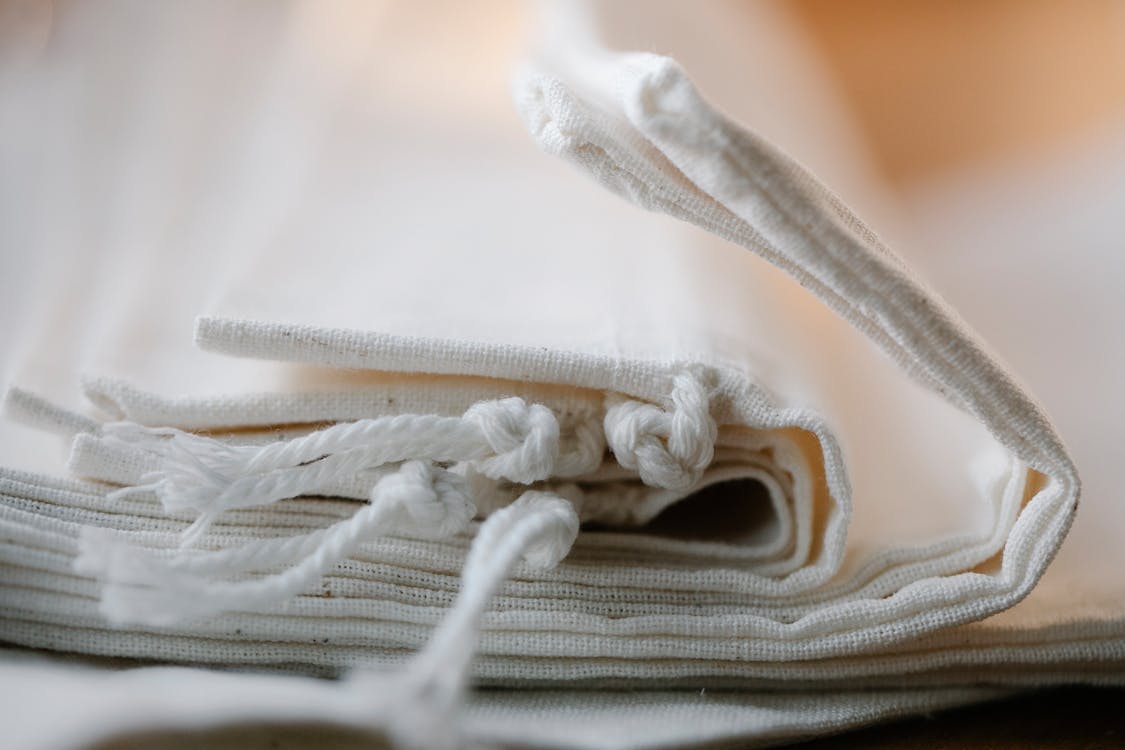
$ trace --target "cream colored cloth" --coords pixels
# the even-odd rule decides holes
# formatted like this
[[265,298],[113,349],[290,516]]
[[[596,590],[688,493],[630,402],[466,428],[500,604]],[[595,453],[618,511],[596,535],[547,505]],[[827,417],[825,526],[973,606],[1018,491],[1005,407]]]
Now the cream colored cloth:
[[[654,39],[694,70],[684,23],[748,35],[726,41],[723,67],[700,66],[698,83],[735,116],[777,141],[879,213],[879,199],[845,149],[828,149],[807,117],[834,110],[802,63],[799,46],[772,10],[646,6],[576,17],[569,4],[538,20],[547,31],[515,76],[515,114],[508,87],[522,36],[510,7],[453,11],[432,24],[432,8],[303,6],[282,15],[216,8],[140,11],[146,33],[82,10],[63,15],[57,51],[9,86],[26,104],[4,153],[29,159],[18,147],[43,131],[35,112],[91,124],[92,148],[59,124],[35,195],[56,197],[66,220],[18,224],[49,260],[17,365],[8,405],[14,416],[69,437],[69,471],[95,483],[9,470],[3,478],[2,638],[19,645],[93,655],[334,674],[358,666],[399,669],[458,604],[459,575],[473,536],[367,539],[300,596],[249,600],[211,617],[165,617],[193,601],[143,611],[113,606],[115,566],[74,567],[102,543],[84,529],[111,528],[115,540],[174,560],[193,513],[153,491],[108,495],[117,487],[159,483],[174,459],[168,434],[138,431],[115,421],[206,432],[237,451],[304,436],[326,424],[421,415],[488,443],[456,458],[482,518],[514,501],[527,484],[566,501],[586,524],[565,561],[549,572],[520,563],[481,619],[471,677],[484,687],[691,689],[611,704],[613,718],[692,715],[697,689],[900,688],[898,692],[790,698],[778,723],[754,713],[776,699],[736,692],[714,704],[715,724],[675,741],[775,739],[782,724],[798,735],[986,696],[944,685],[1120,681],[1123,645],[1116,572],[1078,562],[1021,605],[1061,542],[1077,503],[1077,474],[1043,412],[957,317],[833,195],[775,147],[716,113],[669,58],[606,52]],[[345,523],[399,463],[331,476],[316,491],[338,499],[301,498],[218,515],[200,558]],[[587,742],[562,727],[612,694],[544,692],[524,714],[498,707],[483,730],[469,710],[456,735],[563,746],[643,746],[660,738],[629,733]],[[513,395],[546,409],[559,433],[538,474],[497,447],[494,423],[461,415]],[[50,470],[39,444],[20,431],[5,463]],[[719,532],[700,535],[667,524],[694,506],[694,515],[727,514]],[[97,413],[78,415],[66,384],[78,371]],[[1100,463],[1101,507],[1112,509],[1110,463]],[[254,33],[215,42],[214,29],[230,24]],[[119,65],[148,51],[151,63],[122,77]],[[213,41],[216,55],[190,55],[193,38]],[[733,84],[732,69],[752,71],[757,88]],[[1091,444],[1114,446],[1113,419]],[[518,422],[525,448],[539,433]],[[813,92],[802,106],[789,101],[793,90]],[[377,691],[348,693],[378,705]],[[1104,407],[1105,391],[1082,391]],[[1003,336],[988,339],[1010,358]]]

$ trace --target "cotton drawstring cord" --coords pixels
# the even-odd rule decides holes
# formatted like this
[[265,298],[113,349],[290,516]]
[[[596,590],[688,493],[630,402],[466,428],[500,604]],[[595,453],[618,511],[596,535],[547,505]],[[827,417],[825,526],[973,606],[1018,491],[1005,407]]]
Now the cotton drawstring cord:
[[[155,448],[162,456],[160,471],[144,476],[143,485],[121,489],[115,495],[120,496],[144,490],[153,490],[168,511],[194,510],[200,514],[196,523],[184,534],[185,547],[197,541],[219,514],[228,509],[262,506],[283,499],[326,490],[343,477],[353,477],[389,463],[419,458],[437,462],[467,462],[473,470],[490,477],[526,484],[551,477],[559,456],[559,424],[549,408],[514,397],[475,404],[461,417],[405,415],[338,424],[298,438],[261,446],[239,446],[170,428],[152,429],[126,423],[105,426],[104,439]],[[580,444],[588,454],[590,450],[588,439]]]
[[713,458],[718,427],[711,413],[709,392],[701,377],[691,372],[682,372],[675,376],[667,410],[654,404],[629,399],[617,394],[609,394],[606,399],[605,433],[608,444],[621,466],[637,471],[642,481],[648,485],[680,491],[685,491],[695,485]]
[[555,567],[569,552],[579,532],[579,517],[572,503],[548,492],[528,491],[512,504],[492,514],[481,526],[472,544],[463,569],[460,590],[451,609],[435,631],[426,647],[414,657],[404,672],[388,686],[383,675],[362,671],[353,674],[352,681],[368,690],[369,684],[388,690],[390,700],[383,722],[397,744],[415,748],[455,747],[459,714],[467,688],[472,657],[478,641],[482,618],[490,602],[521,560],[538,570]]
[[[213,553],[180,554],[168,559],[124,542],[120,536],[102,528],[86,528],[80,536],[76,570],[104,581],[100,611],[113,622],[161,625],[235,609],[254,610],[310,590],[337,563],[351,554],[361,543],[382,535],[396,534],[433,539],[447,538],[466,529],[476,510],[467,495],[463,478],[425,462],[412,460],[374,485],[369,503],[349,519],[322,530],[290,538],[261,540]],[[281,573],[243,581],[217,581],[216,576],[253,572],[291,564]]]
[[[170,428],[151,429],[124,423],[104,427],[101,438],[159,454],[161,469],[143,478],[147,485],[120,490],[117,494],[153,490],[167,510],[200,513],[182,542],[188,547],[226,509],[254,507],[335,487],[342,478],[373,477],[370,502],[350,518],[328,528],[290,538],[260,540],[213,552],[180,549],[170,556],[131,546],[120,532],[90,528],[81,533],[75,570],[103,581],[101,610],[112,622],[163,625],[225,611],[262,609],[312,589],[329,570],[367,540],[391,534],[441,539],[465,530],[476,512],[469,486],[482,493],[489,511],[472,544],[463,569],[460,592],[426,647],[394,678],[364,669],[352,674],[353,687],[385,690],[384,707],[376,718],[396,743],[427,748],[454,747],[458,737],[458,716],[467,688],[471,663],[486,609],[521,559],[535,568],[551,568],[567,555],[578,534],[584,491],[576,484],[556,480],[586,476],[601,467],[607,444],[623,468],[635,470],[647,485],[683,491],[696,484],[713,457],[717,426],[710,412],[710,391],[695,373],[678,374],[665,407],[608,394],[603,426],[586,417],[563,439],[553,411],[515,397],[473,405],[462,417],[403,415],[340,424],[297,438],[261,446],[240,446]],[[502,483],[529,484],[550,479],[565,496],[530,489],[505,506],[518,487],[495,491]],[[223,580],[238,575],[258,575],[244,580]]]
[[606,451],[606,441],[601,420],[591,415],[579,419],[566,434],[560,438],[560,452],[552,475],[559,478],[570,478],[581,477],[595,471],[602,465]]

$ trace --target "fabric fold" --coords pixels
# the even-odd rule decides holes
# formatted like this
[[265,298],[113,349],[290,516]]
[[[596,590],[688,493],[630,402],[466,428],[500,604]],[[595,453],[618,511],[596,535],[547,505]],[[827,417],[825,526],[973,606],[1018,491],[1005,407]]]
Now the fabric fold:
[[[115,144],[113,170],[88,154],[80,169],[89,179],[119,171],[150,212],[100,242],[106,265],[73,301],[70,282],[48,275],[49,310],[29,348],[5,401],[11,449],[35,431],[63,437],[64,454],[50,471],[0,469],[0,639],[14,645],[78,655],[343,677],[329,689],[293,682],[318,707],[346,695],[327,719],[377,730],[410,747],[493,739],[557,746],[564,713],[592,709],[606,695],[630,717],[691,714],[685,691],[727,690],[713,733],[674,741],[770,739],[995,696],[995,685],[1121,682],[1122,618],[1091,606],[1074,625],[1009,610],[1032,591],[1061,545],[1078,507],[1079,474],[1044,410],[956,312],[805,166],[710,103],[671,56],[614,51],[602,12],[561,5],[543,14],[550,32],[526,55],[512,26],[524,10],[457,11],[466,23],[495,24],[497,51],[479,55],[445,31],[422,34],[436,10],[410,6],[372,10],[364,25],[299,5],[258,40],[285,64],[231,84],[258,97],[208,96],[209,66],[196,70],[171,51],[151,75],[186,84],[238,128],[204,128],[199,169],[153,144],[191,141],[163,112],[172,94],[136,101],[146,149]],[[95,81],[114,77],[117,35],[86,19],[60,43]],[[156,38],[210,39],[207,23],[177,31],[177,18],[154,11],[145,28]],[[58,84],[62,108],[114,118]],[[790,725],[781,697],[754,692],[791,691],[803,718]],[[53,359],[53,349],[81,339],[79,363]],[[628,746],[581,734],[580,747]],[[69,172],[46,170],[44,195]],[[86,407],[58,370],[71,367]],[[660,745],[655,729],[635,746]],[[255,199],[237,200],[244,179]],[[392,76],[387,61],[412,62]]]

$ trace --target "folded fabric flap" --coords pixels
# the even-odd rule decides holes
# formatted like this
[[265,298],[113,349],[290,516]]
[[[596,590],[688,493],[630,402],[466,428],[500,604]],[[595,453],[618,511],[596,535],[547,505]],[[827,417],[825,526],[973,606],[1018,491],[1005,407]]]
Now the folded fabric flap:
[[[709,184],[745,182],[725,135],[684,159],[702,174],[676,164],[676,151],[627,119],[651,77],[665,85],[676,69],[644,56],[613,59],[582,70],[605,89],[540,73],[524,79],[523,112],[542,141],[641,202],[765,253],[856,324],[859,333],[813,304],[789,278],[680,223],[638,213],[521,146],[514,129],[468,127],[450,140],[447,125],[409,129],[393,118],[379,123],[380,138],[358,146],[354,163],[330,165],[321,177],[329,186],[269,249],[248,260],[196,326],[196,343],[205,350],[256,360],[277,391],[190,391],[173,399],[112,375],[87,378],[85,390],[106,412],[158,428],[124,442],[114,428],[77,437],[71,467],[92,478],[136,486],[176,464],[180,476],[210,482],[231,467],[338,431],[322,422],[372,431],[392,429],[387,419],[439,419],[470,441],[453,450],[365,458],[356,446],[292,461],[282,472],[303,493],[366,499],[381,476],[363,467],[428,457],[464,473],[484,514],[517,498],[531,474],[494,475],[499,448],[469,425],[477,402],[499,404],[511,396],[548,409],[557,423],[559,453],[531,484],[571,499],[587,522],[642,527],[698,490],[717,487],[747,495],[742,507],[762,509],[735,544],[635,536],[633,550],[663,550],[670,567],[682,553],[688,566],[675,588],[735,580],[731,605],[749,616],[721,621],[732,633],[752,638],[757,597],[786,601],[760,605],[797,640],[834,619],[845,630],[867,616],[866,629],[850,647],[827,635],[803,654],[869,648],[1011,605],[1031,585],[1068,522],[1069,464],[1049,476],[1041,491],[1025,495],[1043,455],[1007,455],[987,429],[908,381],[902,367],[969,407],[1000,377],[960,331],[970,388],[939,363],[923,320],[901,315],[896,305],[933,304],[886,250],[827,193],[758,140],[749,154],[801,189],[767,184],[725,197]],[[249,496],[222,495],[223,508],[283,498],[264,469]],[[443,223],[420,222],[413,209],[422,191],[445,211]],[[392,163],[430,176],[421,182],[381,179]],[[371,263],[371,237],[387,248],[375,274],[342,273]],[[691,568],[701,559],[738,561],[736,570]],[[872,353],[863,335],[902,355],[892,362]],[[807,236],[792,228],[824,214],[831,221]],[[703,118],[694,126],[724,133],[725,122]],[[703,398],[677,402],[681,381]],[[199,436],[161,432],[169,427],[213,431]],[[492,230],[500,211],[510,217],[503,235]],[[995,411],[975,415],[996,430]],[[377,218],[360,210],[364,203],[382,206]],[[1023,409],[1018,391],[1004,408]],[[938,328],[956,325],[935,312]],[[867,300],[886,292],[896,303]],[[825,246],[844,248],[834,262]]]
[[[676,458],[660,434],[654,448],[676,461],[630,468],[629,433],[611,445],[597,468],[540,481],[580,503],[589,522],[645,524],[694,490],[720,485],[755,497],[743,507],[766,508],[732,558],[749,566],[740,594],[805,600],[815,590],[901,596],[886,608],[887,623],[905,617],[894,638],[953,621],[936,604],[945,601],[961,621],[1013,602],[1031,584],[1065,526],[1071,474],[1059,472],[1014,515],[1029,475],[977,422],[910,383],[897,364],[872,354],[863,334],[912,345],[901,320],[885,335],[871,322],[897,312],[884,306],[859,321],[860,334],[824,310],[783,274],[684,224],[634,211],[538,154],[506,116],[449,122],[420,109],[421,128],[373,103],[357,113],[346,134],[351,158],[325,164],[316,176],[323,189],[291,216],[273,243],[246,258],[195,330],[199,347],[242,359],[207,358],[198,389],[123,380],[111,368],[85,382],[88,395],[112,416],[159,427],[212,431],[221,443],[248,445],[279,425],[341,423],[410,414],[458,417],[478,402],[514,396],[551,408],[559,422],[563,456],[571,433],[569,399],[605,436],[610,400],[655,421],[674,419],[674,381],[687,372],[705,384],[715,440],[695,440]],[[618,69],[595,60],[595,79],[612,89],[584,101],[558,72],[550,82],[583,137],[567,141],[587,167],[650,192],[660,209],[762,250],[791,273],[819,253],[817,242],[843,242],[847,256],[912,289],[895,262],[831,195],[806,186],[788,199],[792,210],[827,214],[834,229],[785,256],[793,221],[767,237],[741,214],[733,198],[722,203],[630,121],[612,86],[643,79],[643,56]],[[77,442],[73,466],[91,477],[134,484],[158,468],[148,458],[130,463],[97,435]],[[1017,570],[1020,583],[979,611],[963,603],[977,578],[941,578],[973,570],[1000,579]],[[844,260],[802,277],[825,294],[879,294],[883,290],[848,285]],[[481,511],[496,509],[518,493],[519,482],[478,483]],[[364,499],[374,478],[324,481],[308,491]],[[781,453],[737,447],[743,434],[764,434],[768,443],[797,446],[788,467]],[[674,464],[685,457],[698,464],[683,487],[652,487],[655,471],[673,469],[662,481],[678,482]],[[670,558],[681,541],[637,536],[636,547],[663,545]],[[1028,533],[1038,512],[1051,517],[1043,534]],[[442,206],[441,222],[419,214],[419,205]],[[1008,569],[989,567],[1003,549]],[[987,465],[983,480],[971,468],[976,461]],[[229,365],[230,390],[217,385]],[[270,436],[295,440],[300,430]]]
[[756,252],[785,270],[882,348],[905,371],[981,421],[998,441],[1045,478],[1011,531],[994,593],[985,606],[992,610],[1012,605],[1030,590],[1061,542],[1077,504],[1078,477],[1068,455],[1043,412],[937,296],[926,290],[854,215],[802,167],[768,143],[718,114],[699,94],[682,69],[669,59],[647,54],[615,55],[578,45],[575,49],[547,49],[543,68],[525,73],[517,85],[517,101],[531,132],[543,149],[572,161],[614,191],[647,208],[682,218]]
[[[1107,575],[1089,571],[1120,515],[1102,511],[1079,551],[1040,580],[1072,522],[1080,493],[1077,471],[1042,407],[958,315],[857,214],[894,236],[863,182],[863,147],[799,60],[811,61],[773,6],[555,3],[545,8],[487,6],[167,10],[66,9],[39,64],[0,81],[14,112],[0,147],[17,172],[42,168],[17,199],[3,237],[49,258],[27,282],[27,309],[5,341],[16,353],[4,409],[14,420],[70,442],[65,465],[38,455],[46,474],[0,468],[0,642],[67,653],[341,677],[319,685],[175,670],[141,671],[102,681],[106,695],[50,724],[61,743],[132,729],[282,716],[270,701],[410,747],[456,747],[459,742],[604,747],[771,741],[1000,694],[964,684],[1121,683],[1125,624]],[[6,674],[86,700],[92,680],[8,666]],[[1020,346],[1056,352],[1039,323],[1006,353],[1041,387]],[[43,451],[17,431],[0,437],[17,461]],[[516,25],[547,21],[528,61]],[[989,333],[990,279],[978,307],[957,305]],[[110,709],[109,695],[136,698],[127,718]],[[1052,382],[1054,403],[1076,386],[1070,375]],[[1069,269],[1069,295],[1094,271]],[[161,696],[184,695],[190,705],[171,710]]]
[[[17,391],[13,401],[41,423],[74,435],[69,468],[100,484],[64,488],[8,477],[0,517],[13,540],[2,547],[6,637],[31,645],[190,661],[338,667],[373,658],[387,668],[423,646],[445,616],[479,621],[480,679],[541,683],[598,678],[637,686],[650,674],[745,684],[783,679],[785,664],[814,664],[843,678],[878,674],[871,656],[1013,605],[1038,578],[1069,523],[1078,486],[1068,458],[1039,410],[958,322],[838,200],[788,157],[710,110],[675,64],[655,56],[598,54],[576,67],[557,53],[518,80],[518,105],[539,146],[575,162],[614,191],[669,218],[639,212],[539,154],[511,118],[473,117],[454,122],[419,108],[418,123],[374,102],[345,129],[352,155],[320,165],[317,190],[269,244],[250,250],[218,288],[192,274],[152,326],[163,364],[133,380],[110,339],[82,385],[89,399],[115,422],[92,422]],[[517,508],[532,559],[543,534],[565,550],[566,506],[587,525],[561,567],[542,571],[511,548],[479,543]],[[199,349],[240,359],[182,353],[173,325],[206,296],[215,300],[194,325]],[[457,573],[499,552],[485,585],[459,596]],[[917,671],[956,671],[936,640]],[[168,277],[132,300],[145,309],[178,279]],[[483,524],[452,516],[459,499],[470,498]],[[485,609],[478,592],[494,589],[496,601]],[[734,241],[773,264],[731,250]]]
[[[914,399],[970,439],[946,447],[955,450],[948,461],[935,461],[933,452],[923,454],[933,473],[947,476],[939,485],[948,489],[950,480],[964,482],[952,499],[986,510],[982,521],[957,521],[943,534],[924,522],[917,525],[914,544],[900,542],[905,535],[887,531],[895,510],[887,505],[887,488],[874,499],[879,516],[868,515],[867,525],[845,546],[850,490],[836,434],[815,411],[776,407],[773,395],[750,383],[742,371],[715,369],[711,405],[723,426],[719,434],[749,427],[757,431],[797,430],[811,439],[801,443],[813,472],[805,475],[823,483],[811,541],[814,552],[807,565],[786,578],[788,597],[824,584],[833,574],[845,582],[829,588],[832,592],[881,581],[865,591],[895,592],[881,587],[896,581],[930,579],[929,589],[911,584],[884,612],[894,622],[906,611],[916,618],[904,632],[938,626],[937,619],[924,613],[936,601],[944,600],[966,619],[974,617],[964,595],[977,593],[980,581],[963,577],[945,581],[937,577],[954,575],[982,564],[1003,549],[1025,498],[1023,490],[1029,475],[1018,462],[987,446],[989,442],[928,401]],[[676,367],[664,365],[662,378],[652,363],[617,360],[612,367],[595,363],[580,371],[573,364],[587,365],[593,357],[496,345],[476,345],[347,331],[202,318],[197,329],[198,340],[205,348],[243,355],[276,357],[354,367],[377,361],[381,367],[476,374],[475,367],[492,374],[515,373],[533,380],[540,378],[593,389],[616,385],[610,378],[620,379],[626,392],[659,391],[653,382],[669,383],[676,375]],[[968,467],[971,455],[993,467],[989,471],[1004,478],[998,485],[991,479],[983,484],[969,476]],[[957,518],[957,512],[944,512],[939,491],[922,489],[928,499],[938,497],[924,509],[933,515]],[[882,471],[883,488],[900,478]],[[484,355],[470,358],[464,353],[474,348]],[[961,463],[964,474],[949,469]],[[906,486],[922,484],[915,476]],[[919,626],[918,619],[931,623]]]

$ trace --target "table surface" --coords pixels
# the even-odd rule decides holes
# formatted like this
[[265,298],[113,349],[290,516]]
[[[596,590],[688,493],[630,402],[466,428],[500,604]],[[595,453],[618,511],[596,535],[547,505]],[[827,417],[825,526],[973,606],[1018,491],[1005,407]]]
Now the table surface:
[[875,750],[915,748],[930,750],[1021,750],[1028,748],[1071,750],[1118,750],[1125,747],[1125,688],[1059,688],[1030,693],[1022,696],[945,712],[931,716],[905,720],[790,746],[796,750],[849,750],[854,747]]
[[[1040,691],[1013,698],[863,729],[826,738],[786,746],[795,750],[907,750],[1024,750],[1029,749],[1062,750],[1119,750],[1125,747],[1125,689],[1062,688]],[[275,727],[245,727],[199,732],[183,732],[136,735],[100,744],[95,750],[185,750],[200,748],[217,750],[372,750],[372,737],[357,732],[311,726]]]

